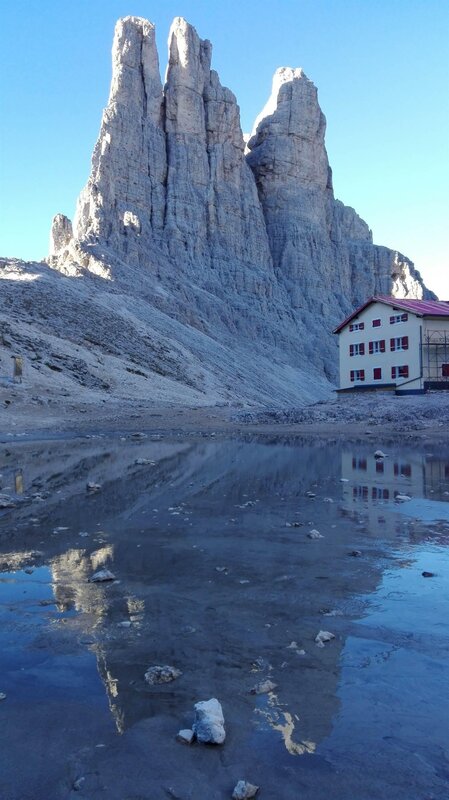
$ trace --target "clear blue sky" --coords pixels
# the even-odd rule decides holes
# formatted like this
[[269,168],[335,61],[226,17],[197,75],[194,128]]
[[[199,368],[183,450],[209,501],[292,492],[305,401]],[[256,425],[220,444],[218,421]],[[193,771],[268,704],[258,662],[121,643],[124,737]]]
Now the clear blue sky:
[[173,16],[182,15],[197,28],[199,35],[213,42],[213,64],[223,83],[233,90],[240,104],[243,130],[248,132],[270,93],[272,73],[279,66],[301,66],[318,87],[320,104],[327,118],[327,147],[333,172],[336,196],[356,209],[373,230],[375,242],[399,249],[416,263],[428,285],[443,298],[449,300],[449,0],[257,0],[251,3],[240,0],[159,0],[5,0],[0,9],[1,72],[0,77],[0,198],[0,254],[38,260],[46,254],[51,217],[59,211],[73,218],[76,198],[88,176],[92,149],[98,132],[102,110],[107,100],[111,70],[110,53],[115,20],[129,14],[143,16],[156,23],[161,70],[165,71],[167,35]]

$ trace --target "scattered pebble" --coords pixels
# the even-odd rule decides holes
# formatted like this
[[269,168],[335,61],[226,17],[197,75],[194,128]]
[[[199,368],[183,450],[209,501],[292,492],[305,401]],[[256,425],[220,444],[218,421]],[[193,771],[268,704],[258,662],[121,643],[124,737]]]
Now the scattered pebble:
[[315,498],[316,496],[316,494],[310,491],[307,491],[306,494],[307,497],[310,498]]
[[147,683],[151,685],[167,683],[176,679],[182,675],[182,672],[178,669],[171,666],[166,665],[162,666],[153,666],[148,669],[144,676]]
[[194,738],[195,735],[193,730],[189,729],[183,729],[178,732],[177,736],[177,740],[185,744],[190,744],[193,742]]
[[374,454],[374,458],[377,459],[382,459],[386,458],[386,454],[382,451],[380,450],[376,450]]
[[313,529],[307,534],[307,535],[309,539],[320,539],[325,537],[318,531],[319,530]]
[[134,462],[135,465],[153,465],[156,463],[150,459],[146,458],[137,458]]
[[330,503],[334,503],[334,501],[333,499],[329,497],[325,497],[324,499],[323,497],[323,502]]
[[317,646],[323,648],[325,643],[335,639],[335,635],[332,632],[320,630],[315,639]]
[[100,491],[103,485],[92,482],[87,482],[86,487],[87,492],[90,493],[96,493]]
[[232,796],[232,800],[247,800],[251,798],[254,798],[259,790],[259,787],[248,782],[243,780],[239,780],[234,789]]
[[348,555],[354,557],[358,557],[362,556],[362,551],[358,550],[353,550],[348,553]]
[[73,784],[73,789],[76,791],[80,791],[82,787],[82,785],[85,781],[85,777],[81,777],[77,779],[76,779]]
[[34,570],[32,567],[28,567],[24,569],[24,572],[27,574],[31,574],[35,571]]
[[434,577],[435,575],[435,573],[427,571],[423,571],[422,574],[423,577],[427,578]]
[[124,628],[128,628],[132,625],[131,621],[127,620],[119,622],[118,621],[117,625]]
[[5,693],[1,692],[0,693],[0,701],[5,700],[7,696]]
[[399,494],[395,496],[395,501],[398,502],[403,502],[410,501],[411,499],[411,497],[407,495],[403,494]]

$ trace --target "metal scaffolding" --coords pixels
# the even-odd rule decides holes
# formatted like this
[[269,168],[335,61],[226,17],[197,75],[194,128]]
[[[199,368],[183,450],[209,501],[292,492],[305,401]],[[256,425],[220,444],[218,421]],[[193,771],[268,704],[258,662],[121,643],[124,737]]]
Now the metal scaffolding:
[[449,332],[444,330],[427,330],[422,342],[422,356],[423,374],[425,383],[433,384],[427,388],[446,388],[449,384]]

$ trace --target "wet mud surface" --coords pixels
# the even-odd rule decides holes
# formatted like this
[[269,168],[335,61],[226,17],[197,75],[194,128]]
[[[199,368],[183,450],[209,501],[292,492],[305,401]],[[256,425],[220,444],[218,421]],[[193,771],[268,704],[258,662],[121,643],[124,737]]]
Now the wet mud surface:
[[[14,443],[1,445],[0,494],[14,505],[0,510],[0,691],[7,696],[0,701],[1,800],[163,800],[221,800],[229,797],[241,778],[259,785],[261,799],[447,800],[449,790],[449,445],[424,451],[422,446],[375,442],[388,456],[376,462],[373,444],[272,440],[268,442],[129,435],[72,441]],[[176,742],[177,730],[193,725],[195,702],[215,697],[222,703],[227,739],[221,747]],[[147,668],[156,664],[176,666],[183,674],[170,684],[149,686],[143,679]],[[91,583],[89,577],[103,566],[115,573],[116,581]],[[251,695],[252,686],[268,679],[277,685],[270,693]],[[321,629],[336,636],[320,648],[314,640]],[[100,485],[99,491],[86,492],[87,481]]]

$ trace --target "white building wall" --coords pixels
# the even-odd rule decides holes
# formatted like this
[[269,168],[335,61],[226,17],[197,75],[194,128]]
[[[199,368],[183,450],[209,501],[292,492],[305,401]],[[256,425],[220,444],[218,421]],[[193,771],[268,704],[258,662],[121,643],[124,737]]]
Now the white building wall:
[[[377,302],[371,304],[356,317],[352,319],[339,334],[340,388],[355,388],[363,386],[382,386],[394,384],[399,388],[414,390],[423,388],[421,357],[421,340],[423,320],[414,314]],[[408,349],[392,351],[390,345],[391,338],[408,336]],[[409,377],[392,379],[391,369],[394,366],[404,366],[408,365]],[[385,352],[369,354],[369,342],[385,340]],[[364,343],[365,349],[364,355],[350,355],[350,344]],[[406,322],[391,324],[389,319],[393,315],[407,313],[408,317]],[[351,371],[362,370],[366,373],[364,381],[351,380]],[[350,324],[364,323],[364,329],[350,332]],[[381,368],[381,379],[374,379],[374,368]],[[380,319],[380,326],[373,327],[373,320]]]

